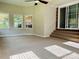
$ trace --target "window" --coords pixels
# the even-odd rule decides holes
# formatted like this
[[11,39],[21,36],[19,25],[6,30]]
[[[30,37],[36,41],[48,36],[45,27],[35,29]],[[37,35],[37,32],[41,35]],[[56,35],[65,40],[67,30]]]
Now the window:
[[1,13],[0,14],[0,29],[5,29],[9,28],[9,14]]
[[32,16],[24,16],[24,22],[25,28],[32,28]]
[[17,28],[23,28],[23,16],[21,15],[14,15],[14,27]]
[[68,28],[78,28],[78,24],[77,13],[77,4],[74,5],[70,6],[69,7],[69,17],[68,24]]
[[60,28],[75,29],[79,28],[79,4],[73,4],[75,5],[71,5],[66,7],[60,8]]

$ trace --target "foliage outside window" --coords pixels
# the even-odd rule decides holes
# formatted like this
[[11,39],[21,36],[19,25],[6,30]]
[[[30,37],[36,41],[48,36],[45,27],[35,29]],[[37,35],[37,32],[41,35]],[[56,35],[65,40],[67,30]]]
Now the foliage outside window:
[[78,26],[78,19],[76,18],[77,16],[77,7],[78,9],[77,4],[74,5],[70,6],[69,7],[69,19],[68,24],[69,22],[69,28],[77,28]]
[[5,29],[9,28],[9,14],[1,13],[0,14],[0,29]]
[[23,16],[21,15],[14,15],[14,27],[17,28],[23,28]]

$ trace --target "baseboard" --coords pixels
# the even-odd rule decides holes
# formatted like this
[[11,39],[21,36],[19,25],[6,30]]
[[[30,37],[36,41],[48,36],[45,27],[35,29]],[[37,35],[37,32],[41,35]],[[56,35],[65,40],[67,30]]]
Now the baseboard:
[[41,35],[30,33],[26,33],[28,34],[18,34],[6,35],[0,35],[0,37],[6,37],[17,36],[28,35],[32,35],[41,37],[46,38],[47,37],[51,37],[48,35]]
[[17,36],[28,35],[34,35],[31,33],[27,33],[29,34],[18,34],[6,35],[0,35],[0,37],[6,37]]
[[33,35],[45,38],[48,37],[50,37],[50,35],[43,35],[33,34]]

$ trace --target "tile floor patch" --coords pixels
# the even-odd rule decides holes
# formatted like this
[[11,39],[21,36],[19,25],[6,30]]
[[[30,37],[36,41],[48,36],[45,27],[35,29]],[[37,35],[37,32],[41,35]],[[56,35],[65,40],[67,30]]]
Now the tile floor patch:
[[52,45],[54,46],[45,47],[45,49],[58,57],[61,57],[72,52],[72,51],[69,50],[56,45]]
[[75,53],[73,53],[69,55],[64,57],[64,58],[61,59],[79,59],[79,54]]
[[36,54],[31,51],[29,52],[24,53],[11,56],[10,55],[10,59],[40,59]]
[[74,47],[74,48],[78,48],[79,50],[79,43],[68,41],[69,42],[64,42],[63,44]]

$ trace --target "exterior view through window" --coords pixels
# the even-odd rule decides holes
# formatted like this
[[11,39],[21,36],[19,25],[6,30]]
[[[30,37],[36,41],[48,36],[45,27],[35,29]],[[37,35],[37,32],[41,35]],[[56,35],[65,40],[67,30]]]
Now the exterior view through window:
[[24,16],[24,22],[25,28],[32,28],[32,16]]
[[9,28],[9,14],[4,13],[0,13],[0,29],[5,29]]
[[21,15],[14,15],[14,27],[17,28],[23,28],[23,16]]

